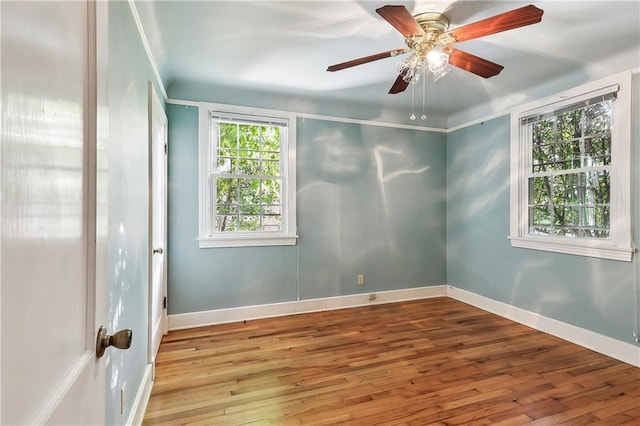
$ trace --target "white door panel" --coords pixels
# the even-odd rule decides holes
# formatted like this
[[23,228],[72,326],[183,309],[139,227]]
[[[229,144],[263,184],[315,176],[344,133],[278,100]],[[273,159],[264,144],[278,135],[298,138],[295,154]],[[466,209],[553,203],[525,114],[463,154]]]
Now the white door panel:
[[65,423],[102,423],[104,419],[104,365],[94,356],[96,322],[103,316],[104,293],[96,291],[96,214],[95,209],[96,177],[90,166],[95,163],[96,148],[96,110],[95,67],[90,65],[89,52],[93,47],[96,11],[93,4],[86,2],[1,2],[2,103],[2,249],[1,253],[2,297],[2,371],[1,424]]
[[167,165],[166,147],[167,143],[167,118],[151,82],[149,82],[149,120],[151,167],[151,222],[151,268],[149,324],[150,347],[149,361],[153,363],[161,341],[162,335],[167,332],[166,321],[166,310],[163,301],[166,295],[166,247]]

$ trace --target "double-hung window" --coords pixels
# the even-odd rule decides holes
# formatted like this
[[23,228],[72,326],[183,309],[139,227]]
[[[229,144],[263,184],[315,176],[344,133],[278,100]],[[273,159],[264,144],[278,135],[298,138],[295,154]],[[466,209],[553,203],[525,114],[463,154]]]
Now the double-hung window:
[[629,261],[632,255],[631,238],[630,160],[631,156],[630,73],[624,73],[567,92],[560,95],[525,105],[514,110],[511,116],[511,242],[513,246],[611,259]]
[[200,219],[199,244],[201,248],[220,247],[282,245],[296,244],[295,186],[295,115],[285,112],[216,104],[200,103]]

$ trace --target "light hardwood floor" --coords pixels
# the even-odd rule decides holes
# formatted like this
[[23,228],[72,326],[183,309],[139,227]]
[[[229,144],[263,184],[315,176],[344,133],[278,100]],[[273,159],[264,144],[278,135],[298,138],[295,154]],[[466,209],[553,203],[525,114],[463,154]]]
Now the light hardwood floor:
[[157,360],[156,379],[143,424],[270,425],[324,424],[375,425],[602,424],[611,425],[640,424],[640,369],[515,323],[449,298],[438,298],[251,321],[171,332],[163,339]]

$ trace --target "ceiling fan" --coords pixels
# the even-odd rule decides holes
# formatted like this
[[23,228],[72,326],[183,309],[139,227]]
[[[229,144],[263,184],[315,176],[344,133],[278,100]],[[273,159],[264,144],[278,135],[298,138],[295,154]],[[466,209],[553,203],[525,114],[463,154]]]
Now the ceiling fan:
[[493,77],[502,71],[503,66],[463,51],[450,47],[454,44],[540,22],[544,11],[532,5],[526,6],[450,30],[448,18],[444,14],[433,12],[421,13],[414,16],[403,6],[387,5],[376,9],[376,12],[404,36],[407,47],[387,51],[329,66],[326,71],[336,71],[390,57],[411,53],[410,57],[398,63],[399,75],[388,93],[395,94],[404,91],[410,83],[417,83],[422,73],[429,69],[437,79],[448,72],[450,65],[460,68],[485,78]]

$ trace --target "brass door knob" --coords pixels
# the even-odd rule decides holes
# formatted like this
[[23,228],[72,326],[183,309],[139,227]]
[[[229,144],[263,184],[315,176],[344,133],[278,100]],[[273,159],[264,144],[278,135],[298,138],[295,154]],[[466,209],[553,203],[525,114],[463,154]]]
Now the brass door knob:
[[112,335],[109,335],[105,327],[101,326],[98,332],[96,340],[96,356],[99,358],[103,356],[107,347],[113,346],[119,349],[129,349],[132,341],[132,329],[124,329]]

